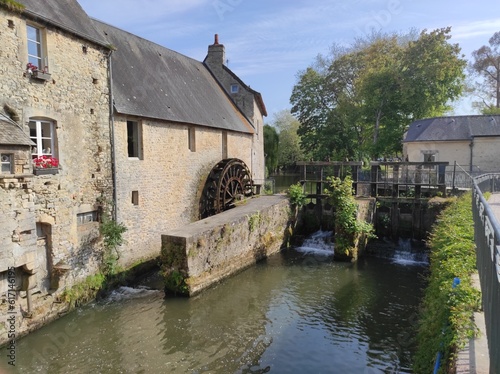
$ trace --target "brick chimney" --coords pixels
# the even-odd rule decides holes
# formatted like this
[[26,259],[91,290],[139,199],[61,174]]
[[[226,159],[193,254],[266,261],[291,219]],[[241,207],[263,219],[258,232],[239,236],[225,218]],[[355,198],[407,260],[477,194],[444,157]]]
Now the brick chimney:
[[215,69],[219,68],[226,63],[225,48],[223,44],[219,44],[218,35],[219,34],[215,34],[214,44],[208,46],[208,53],[204,61],[211,69]]

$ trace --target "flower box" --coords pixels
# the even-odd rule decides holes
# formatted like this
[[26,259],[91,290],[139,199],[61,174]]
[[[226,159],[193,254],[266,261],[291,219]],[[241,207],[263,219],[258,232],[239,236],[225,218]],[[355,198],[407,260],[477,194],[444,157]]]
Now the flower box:
[[51,74],[38,70],[32,72],[32,78],[47,81],[51,79]]
[[54,175],[58,173],[58,168],[34,168],[33,171],[35,175]]

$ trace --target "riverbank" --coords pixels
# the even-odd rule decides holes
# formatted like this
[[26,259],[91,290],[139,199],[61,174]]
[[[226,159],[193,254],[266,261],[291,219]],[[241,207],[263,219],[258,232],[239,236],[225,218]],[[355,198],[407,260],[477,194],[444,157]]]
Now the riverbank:
[[429,284],[426,289],[420,319],[420,326],[418,336],[418,349],[415,359],[414,368],[417,373],[432,373],[435,367],[442,367],[441,372],[454,371],[458,354],[466,345],[469,340],[475,338],[476,328],[472,318],[474,312],[480,309],[480,293],[474,288],[472,277],[476,270],[476,257],[474,237],[474,229],[471,211],[472,198],[471,193],[467,193],[454,201],[442,211],[430,235],[428,242],[430,249],[430,264]]

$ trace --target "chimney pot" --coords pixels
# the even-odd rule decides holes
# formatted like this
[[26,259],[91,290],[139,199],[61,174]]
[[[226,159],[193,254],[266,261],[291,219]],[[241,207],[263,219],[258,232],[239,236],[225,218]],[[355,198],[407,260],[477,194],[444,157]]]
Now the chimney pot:
[[214,42],[214,45],[218,45],[219,43],[218,34],[215,34],[214,40],[215,38]]

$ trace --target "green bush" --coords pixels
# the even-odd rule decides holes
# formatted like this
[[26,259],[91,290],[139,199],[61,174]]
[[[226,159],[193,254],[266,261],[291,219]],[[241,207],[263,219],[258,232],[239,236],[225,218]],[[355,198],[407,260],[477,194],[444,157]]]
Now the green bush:
[[[473,223],[471,208],[472,203],[470,192],[456,200],[441,212],[434,226],[427,244],[431,250],[430,261],[430,270],[427,287],[425,291],[417,339],[418,347],[414,361],[414,368],[416,373],[432,373],[437,353],[441,351],[443,356],[440,373],[447,373],[452,367],[457,353],[477,331],[472,318],[472,313],[480,307],[480,293],[472,286],[471,276],[476,270],[476,260]],[[456,288],[452,287],[455,276],[460,279],[460,283]]]
[[117,272],[117,262],[120,256],[117,247],[124,243],[123,235],[127,230],[126,226],[111,219],[106,217],[103,217],[100,227],[100,231],[103,237],[104,250],[103,259],[103,273],[112,275]]
[[372,224],[357,219],[358,205],[353,195],[352,180],[349,176],[342,180],[336,177],[327,177],[330,184],[330,189],[325,191],[329,196],[329,200],[335,209],[334,219],[335,233],[335,253],[344,256],[352,256],[355,251],[355,241],[361,235],[365,235],[369,237],[374,237]]
[[303,190],[303,186],[299,183],[298,183],[291,185],[288,190],[288,195],[291,204],[299,208],[305,205],[306,200],[306,196]]

